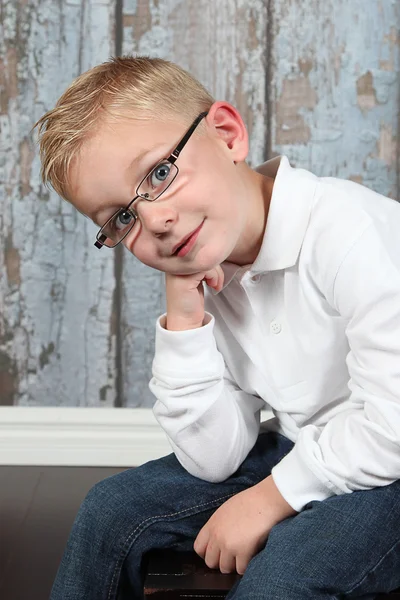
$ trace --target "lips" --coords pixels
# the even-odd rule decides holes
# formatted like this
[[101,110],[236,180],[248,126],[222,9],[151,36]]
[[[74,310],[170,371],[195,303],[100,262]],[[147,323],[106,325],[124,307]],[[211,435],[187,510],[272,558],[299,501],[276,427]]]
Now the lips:
[[202,226],[204,222],[204,220],[197,228],[183,238],[179,243],[174,246],[172,253],[172,255],[174,255],[180,247],[184,245],[192,236],[198,232],[198,231]]

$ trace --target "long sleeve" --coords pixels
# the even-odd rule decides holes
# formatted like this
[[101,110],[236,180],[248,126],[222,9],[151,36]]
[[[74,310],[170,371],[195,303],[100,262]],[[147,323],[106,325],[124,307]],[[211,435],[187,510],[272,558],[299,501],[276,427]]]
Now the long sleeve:
[[[346,359],[349,375],[350,404],[322,427],[309,424],[300,431],[294,447],[271,472],[278,488],[289,504],[299,512],[310,500],[322,500],[334,494],[350,493],[356,490],[365,490],[387,485],[400,478],[400,241],[400,234],[389,227],[381,233],[372,222],[363,232],[342,261],[333,284],[330,302],[347,323],[346,333],[350,350]],[[325,289],[328,298],[331,293]]]
[[206,313],[206,324],[201,328],[185,331],[169,331],[164,328],[165,315],[159,318],[156,325],[156,339],[152,378],[148,387],[157,398],[153,409],[154,415],[166,434],[177,459],[188,472],[197,477],[212,482],[223,481],[236,471],[256,442],[259,431],[261,409],[264,405],[263,400],[240,390],[235,384],[217,347],[213,332],[215,322],[212,314]]

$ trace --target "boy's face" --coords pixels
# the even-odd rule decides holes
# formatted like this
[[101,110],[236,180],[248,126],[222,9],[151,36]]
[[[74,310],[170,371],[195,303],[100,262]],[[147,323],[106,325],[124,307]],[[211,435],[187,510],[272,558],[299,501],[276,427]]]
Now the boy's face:
[[[221,114],[214,116],[215,103],[205,121],[206,135],[192,135],[176,162],[179,172],[172,184],[154,203],[138,198],[134,204],[138,218],[132,230],[121,243],[143,263],[158,270],[174,274],[189,274],[211,269],[228,258],[238,244],[246,223],[246,189],[241,171],[244,166],[234,162],[243,161],[247,151],[247,139],[238,142],[234,114]],[[76,207],[101,227],[117,209],[126,207],[135,196],[136,188],[145,175],[162,159],[168,157],[187,130],[187,125],[179,121],[137,121],[125,119],[113,124],[104,124],[94,136],[85,143],[79,156],[71,168],[71,200]],[[173,255],[173,250],[180,241],[201,226],[194,247],[184,256]]]

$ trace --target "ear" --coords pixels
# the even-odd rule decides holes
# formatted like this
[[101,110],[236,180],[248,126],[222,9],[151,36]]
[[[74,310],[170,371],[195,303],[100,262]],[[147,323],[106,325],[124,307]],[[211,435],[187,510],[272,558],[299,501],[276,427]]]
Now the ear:
[[221,101],[216,101],[210,108],[206,120],[208,126],[212,132],[219,140],[223,142],[226,150],[229,154],[232,161],[236,163],[244,161],[248,155],[249,147],[248,132],[240,114],[235,107],[227,102]]

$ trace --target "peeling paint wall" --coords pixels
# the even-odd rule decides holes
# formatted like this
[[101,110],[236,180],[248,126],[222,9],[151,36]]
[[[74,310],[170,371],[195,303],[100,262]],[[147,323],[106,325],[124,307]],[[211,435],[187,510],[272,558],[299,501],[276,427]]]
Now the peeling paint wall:
[[318,0],[274,0],[271,18],[273,23],[271,109],[272,152],[286,154],[295,165],[313,170],[318,175],[334,176],[352,179],[386,195],[399,198],[397,158],[399,153],[398,143],[400,71],[400,2],[396,0],[326,0],[322,3]]
[[276,153],[285,153],[295,165],[308,168],[316,173],[353,179],[392,197],[399,197],[400,7],[398,0],[219,0],[113,0],[71,0],[56,3],[49,0],[2,0],[0,31],[0,303],[0,405],[150,406],[155,402],[148,389],[154,350],[154,323],[165,307],[164,276],[140,264],[125,250],[99,252],[92,246],[97,227],[40,183],[38,154],[30,130],[34,122],[52,105],[76,75],[115,54],[117,46],[124,53],[142,53],[174,60],[197,76],[217,98],[231,101],[241,112],[249,132],[251,149],[249,163],[255,165]]
[[[267,24],[267,12],[263,0],[240,1],[222,0],[213,3],[208,0],[184,1],[171,0],[147,1],[124,0],[123,17],[123,54],[139,53],[173,60],[196,76],[217,99],[227,99],[239,108],[246,123],[251,139],[250,163],[257,164],[263,161],[266,134],[265,101],[266,69],[265,56]],[[155,401],[148,388],[154,351],[155,321],[165,310],[164,275],[140,264],[127,252],[123,254],[123,293],[121,330],[123,387],[124,402],[129,406],[151,406]]]
[[71,0],[55,4],[50,0],[2,0],[0,37],[1,81],[0,225],[0,263],[3,267],[0,274],[0,405],[17,405],[112,406],[115,399],[115,336],[111,334],[112,306],[114,287],[113,256],[99,255],[92,251],[96,228],[73,208],[54,193],[44,189],[40,182],[38,153],[30,131],[35,121],[48,109],[52,107],[60,94],[80,72],[107,58],[113,51],[114,1]]

